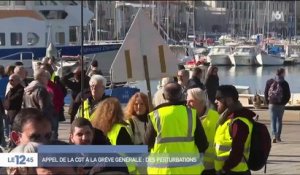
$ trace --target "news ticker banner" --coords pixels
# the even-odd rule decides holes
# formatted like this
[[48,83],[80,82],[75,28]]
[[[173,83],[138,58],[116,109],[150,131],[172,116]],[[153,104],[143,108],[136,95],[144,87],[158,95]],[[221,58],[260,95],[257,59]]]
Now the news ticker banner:
[[42,145],[38,147],[38,153],[4,153],[0,154],[0,167],[71,167],[91,167],[95,166],[102,167],[123,167],[129,164],[134,164],[141,167],[151,166],[158,167],[167,167],[189,166],[198,164],[202,162],[202,154],[192,154],[186,153],[182,154],[148,154],[148,146],[111,146],[89,145],[85,146],[69,145]]

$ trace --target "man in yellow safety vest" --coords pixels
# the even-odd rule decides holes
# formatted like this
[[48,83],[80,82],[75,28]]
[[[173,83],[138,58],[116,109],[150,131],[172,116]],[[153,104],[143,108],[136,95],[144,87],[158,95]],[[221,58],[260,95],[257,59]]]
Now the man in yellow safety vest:
[[[147,174],[201,174],[204,168],[200,153],[204,153],[208,146],[208,143],[202,126],[196,115],[196,110],[186,106],[186,102],[182,100],[183,95],[181,86],[177,83],[172,82],[165,85],[163,95],[167,102],[157,106],[149,115],[149,122],[147,126],[145,137],[145,141],[151,151],[150,152],[149,160],[155,160],[148,162]],[[190,157],[192,161],[188,160],[179,162],[172,161],[179,157]]]
[[202,175],[214,175],[215,173],[214,162],[216,155],[215,157],[214,139],[216,130],[216,126],[218,119],[219,121],[219,116],[218,112],[213,109],[210,108],[210,102],[207,98],[207,96],[206,91],[203,90],[199,88],[193,88],[187,90],[187,105],[196,109],[206,135],[209,145],[204,154],[203,161],[203,162],[205,169],[202,173]]
[[[89,120],[89,121],[92,119],[93,113],[95,110],[97,106],[103,99],[107,98],[106,94],[105,96],[105,86],[107,81],[106,78],[100,75],[94,74],[90,79],[89,84],[90,88],[91,96],[84,100],[84,104],[83,102],[84,107],[80,106],[77,112],[76,118],[77,117],[83,117]],[[82,110],[84,110],[84,116],[82,116]]]
[[251,136],[253,125],[251,121],[256,115],[255,113],[245,108],[244,109],[238,99],[239,97],[238,93],[235,87],[231,85],[222,85],[218,87],[216,94],[216,98],[217,110],[220,114],[220,118],[218,122],[214,141],[216,157],[215,160],[215,169],[218,174],[230,174],[247,175],[251,174],[251,173],[247,165],[247,161],[249,157]]

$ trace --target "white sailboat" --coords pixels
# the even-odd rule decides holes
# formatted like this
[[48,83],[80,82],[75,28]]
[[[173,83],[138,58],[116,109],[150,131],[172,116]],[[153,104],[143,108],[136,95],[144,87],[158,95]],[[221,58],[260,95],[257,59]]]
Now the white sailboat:
[[[171,77],[176,75],[177,71],[177,66],[178,62],[176,58],[171,51],[169,47],[161,36],[158,31],[154,26],[151,21],[146,15],[143,9],[139,9],[139,10],[126,36],[124,41],[117,54],[113,62],[110,70],[111,74],[111,82],[132,82],[140,80],[147,80],[147,85],[148,93],[151,92],[149,80],[155,80],[160,79],[164,77]],[[152,94],[148,94],[149,98]]]

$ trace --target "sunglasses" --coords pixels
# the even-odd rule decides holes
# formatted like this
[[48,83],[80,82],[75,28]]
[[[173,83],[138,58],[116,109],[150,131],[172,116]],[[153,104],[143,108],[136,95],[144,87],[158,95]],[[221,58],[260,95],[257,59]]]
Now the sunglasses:
[[13,79],[9,79],[9,82],[14,82],[14,80]]
[[225,98],[226,97],[221,96],[217,96],[219,97],[216,97],[216,100],[220,101],[221,100]]

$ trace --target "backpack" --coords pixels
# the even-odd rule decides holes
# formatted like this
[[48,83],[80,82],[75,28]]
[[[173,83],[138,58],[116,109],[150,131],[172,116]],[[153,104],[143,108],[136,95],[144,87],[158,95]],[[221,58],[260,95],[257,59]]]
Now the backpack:
[[[250,152],[249,158],[247,162],[248,167],[250,170],[257,171],[263,168],[267,164],[267,160],[271,149],[271,137],[267,128],[266,125],[253,120],[253,127],[251,135]],[[266,167],[265,167],[265,171],[266,171]]]
[[271,102],[276,103],[280,103],[282,100],[283,94],[283,90],[279,82],[275,80],[273,80],[272,84],[271,84],[269,89],[268,92],[268,100]]
[[[265,166],[265,170],[266,172],[266,167],[267,161],[271,148],[271,137],[267,128],[265,124],[257,122],[255,119],[251,120],[251,121],[253,125],[252,134],[251,132],[250,151],[249,158],[247,161],[245,157],[243,158],[245,159],[249,169],[253,171],[257,171],[261,169]],[[258,116],[256,116],[256,119],[258,119]],[[230,126],[230,130],[232,129]]]

